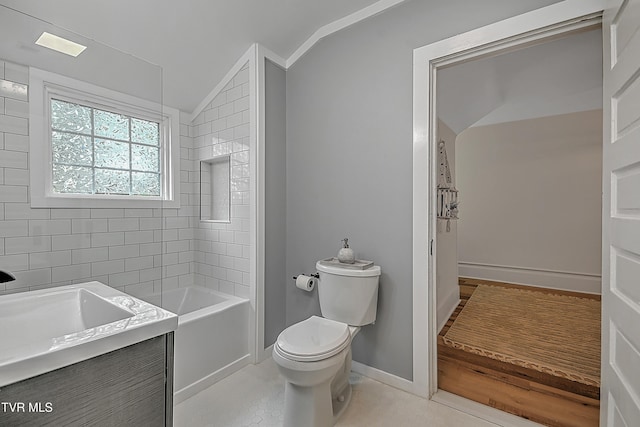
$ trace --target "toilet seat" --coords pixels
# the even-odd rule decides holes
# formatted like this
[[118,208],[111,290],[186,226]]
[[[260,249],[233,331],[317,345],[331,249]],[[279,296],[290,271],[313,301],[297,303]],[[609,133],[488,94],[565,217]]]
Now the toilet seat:
[[294,361],[311,362],[327,359],[339,353],[350,345],[351,339],[351,335],[349,326],[343,323],[316,316],[311,316],[310,318],[286,328],[278,337],[276,342],[277,350],[282,356]]

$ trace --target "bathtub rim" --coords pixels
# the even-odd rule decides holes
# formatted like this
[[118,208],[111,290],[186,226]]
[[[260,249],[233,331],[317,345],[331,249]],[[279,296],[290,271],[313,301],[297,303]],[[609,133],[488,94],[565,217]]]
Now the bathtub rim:
[[[193,285],[183,286],[171,289],[165,289],[164,292],[172,292],[181,290],[185,291],[190,288],[201,290],[218,296],[224,299],[224,301],[219,303],[207,306],[182,315],[175,313],[178,317],[178,326],[180,325],[187,324],[207,315],[214,313],[225,311],[237,305],[248,302],[250,303],[250,299],[228,294],[221,291],[198,285],[192,284]],[[158,293],[148,294],[139,298],[143,300],[159,296],[162,292]]]

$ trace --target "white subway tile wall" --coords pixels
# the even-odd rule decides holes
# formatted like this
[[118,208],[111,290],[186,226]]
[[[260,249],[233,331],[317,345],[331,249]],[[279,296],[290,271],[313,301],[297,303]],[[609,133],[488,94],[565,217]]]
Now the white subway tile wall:
[[[186,115],[181,115],[181,209],[31,209],[29,204],[28,123],[28,68],[0,60],[0,269],[10,271],[16,275],[18,280],[0,285],[0,294],[9,293],[97,280],[135,295],[143,295],[177,287],[196,284],[248,298],[250,281],[250,202],[249,189],[250,167],[250,99],[249,68],[247,63],[193,122],[189,123]],[[231,217],[228,223],[200,222],[199,161],[220,155],[231,155]]]
[[181,209],[31,209],[29,202],[29,183],[28,88],[28,68],[0,60],[0,269],[15,273],[17,280],[0,285],[0,294],[9,293],[97,280],[135,295],[146,294],[169,288],[188,285],[194,282],[197,215],[198,200],[195,196],[195,176],[192,131],[185,114],[181,124]]
[[[189,235],[184,232],[179,235],[190,239],[193,250],[192,255],[180,250],[178,260],[191,260],[195,266],[194,277],[196,284],[209,287],[227,293],[248,298],[250,281],[250,253],[249,226],[250,201],[249,192],[250,168],[250,98],[249,67],[247,62],[213,100],[193,121],[190,132],[193,137],[193,148],[192,152],[193,168],[189,170],[188,179],[191,184],[189,196],[189,205],[199,206],[199,161],[218,156],[231,155],[231,213],[230,222],[201,222],[198,217],[194,217],[194,227]],[[169,249],[170,242],[166,242],[168,253]],[[170,269],[170,265],[165,265],[166,270]]]

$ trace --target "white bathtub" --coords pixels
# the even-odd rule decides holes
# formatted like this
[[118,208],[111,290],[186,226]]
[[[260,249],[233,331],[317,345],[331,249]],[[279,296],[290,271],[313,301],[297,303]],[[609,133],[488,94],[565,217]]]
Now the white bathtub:
[[161,299],[159,294],[140,298],[178,314],[178,328],[175,333],[174,360],[174,403],[178,403],[203,390],[249,363],[249,300],[222,293],[199,286],[192,286],[164,292]]

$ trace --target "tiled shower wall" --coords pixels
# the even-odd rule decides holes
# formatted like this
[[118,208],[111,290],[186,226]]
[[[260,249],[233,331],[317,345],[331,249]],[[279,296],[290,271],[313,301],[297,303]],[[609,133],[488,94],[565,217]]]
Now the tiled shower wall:
[[205,109],[194,119],[191,129],[193,137],[193,169],[190,173],[190,180],[195,191],[199,192],[199,161],[225,155],[231,155],[231,214],[229,222],[204,222],[195,217],[194,237],[195,251],[195,283],[227,293],[249,298],[250,270],[250,99],[249,68],[246,63]]
[[28,101],[26,93],[29,68],[0,60],[0,269],[14,273],[18,280],[0,285],[0,294],[96,280],[137,295],[158,291],[162,282],[163,289],[169,289],[194,282],[194,220],[197,210],[197,200],[193,196],[195,184],[191,181],[194,163],[190,157],[193,141],[189,134],[190,125],[181,124],[181,209],[31,209],[29,201],[29,164]]

